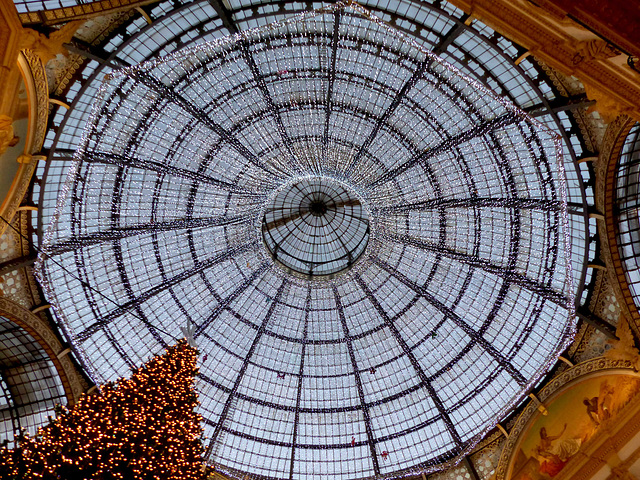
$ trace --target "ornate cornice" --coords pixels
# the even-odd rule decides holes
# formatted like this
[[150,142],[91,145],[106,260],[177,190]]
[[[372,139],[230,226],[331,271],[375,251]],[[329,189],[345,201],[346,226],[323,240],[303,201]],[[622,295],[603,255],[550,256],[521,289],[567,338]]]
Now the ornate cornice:
[[638,17],[638,0],[633,0],[629,2],[617,1],[587,0],[535,0],[537,4],[559,18],[569,16],[606,38],[610,39],[633,55],[640,56],[640,36],[637,29]]
[[584,85],[589,98],[596,101],[595,109],[607,120],[611,120],[620,114],[626,114],[640,120],[640,75],[627,65],[625,55],[619,55],[615,48],[567,17],[556,16],[526,0],[449,0],[455,5],[526,49],[533,55],[550,66],[566,74],[578,77]]
[[19,17],[22,24],[37,24],[52,25],[64,23],[75,20],[92,18],[92,17],[125,11],[133,8],[157,2],[159,0],[99,0],[90,3],[80,4],[73,6],[26,13],[21,13]]

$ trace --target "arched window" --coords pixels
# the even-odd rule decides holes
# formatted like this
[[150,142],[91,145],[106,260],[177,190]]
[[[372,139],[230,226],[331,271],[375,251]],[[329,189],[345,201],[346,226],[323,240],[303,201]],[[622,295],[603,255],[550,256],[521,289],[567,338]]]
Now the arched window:
[[625,141],[617,167],[615,195],[614,199],[618,225],[617,239],[620,257],[625,273],[626,278],[636,306],[640,309],[640,123],[636,123],[631,129]]
[[62,383],[52,361],[42,347],[31,335],[18,325],[5,317],[0,316],[0,441],[8,440],[10,446],[23,428],[31,434],[35,434],[38,427],[47,424],[49,416],[53,416],[56,404],[66,404],[67,400]]

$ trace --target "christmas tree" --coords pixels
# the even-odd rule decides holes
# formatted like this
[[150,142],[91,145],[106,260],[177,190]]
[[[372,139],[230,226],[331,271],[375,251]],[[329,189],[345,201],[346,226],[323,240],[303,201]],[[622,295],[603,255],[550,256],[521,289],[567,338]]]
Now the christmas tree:
[[197,480],[207,478],[204,473],[201,418],[194,410],[198,403],[194,387],[194,377],[197,372],[197,351],[185,341],[181,341],[133,372],[131,379],[123,379],[104,385],[99,394],[83,396],[72,410],[61,408],[56,419],[39,431],[36,437],[23,436],[15,449],[0,448],[0,478],[56,479],[132,480],[137,479],[182,479]]

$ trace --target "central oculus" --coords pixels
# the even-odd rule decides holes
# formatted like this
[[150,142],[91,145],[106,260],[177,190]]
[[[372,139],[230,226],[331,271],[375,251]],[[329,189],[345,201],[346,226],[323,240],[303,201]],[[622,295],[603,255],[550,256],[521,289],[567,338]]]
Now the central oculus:
[[370,235],[369,216],[360,199],[350,188],[341,182],[325,177],[307,177],[288,184],[277,191],[270,201],[263,215],[261,228],[264,243],[272,258],[288,271],[309,277],[332,276],[350,268],[366,249]]

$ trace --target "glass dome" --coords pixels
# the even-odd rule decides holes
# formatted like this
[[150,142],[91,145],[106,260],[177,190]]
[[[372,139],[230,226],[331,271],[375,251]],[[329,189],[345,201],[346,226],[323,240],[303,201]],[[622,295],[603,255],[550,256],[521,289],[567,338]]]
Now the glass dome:
[[41,280],[75,348],[98,382],[117,378],[180,336],[180,327],[193,321],[202,358],[199,385],[209,464],[237,477],[305,478],[329,475],[337,478],[396,477],[441,469],[460,458],[515,405],[553,362],[573,332],[565,185],[557,136],[525,114],[357,5],[338,5],[201,45],[109,75],[100,91],[53,222],[46,235],[39,267]]
[[335,274],[349,269],[362,254],[367,246],[370,233],[368,215],[362,201],[347,187],[330,178],[319,176],[311,176],[307,178],[296,178],[277,190],[265,211],[262,222],[262,231],[263,241],[273,259],[280,263],[288,272],[301,274],[310,278]]

